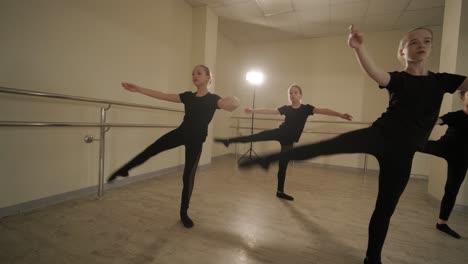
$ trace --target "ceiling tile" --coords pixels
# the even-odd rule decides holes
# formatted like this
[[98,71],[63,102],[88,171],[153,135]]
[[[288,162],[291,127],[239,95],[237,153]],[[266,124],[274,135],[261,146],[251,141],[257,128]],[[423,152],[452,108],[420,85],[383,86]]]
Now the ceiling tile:
[[[349,24],[344,25],[336,24],[331,24],[329,27],[329,35],[338,35],[347,36],[349,32]],[[356,23],[358,26],[360,25]]]
[[[333,36],[347,34],[349,24],[353,23],[360,29],[364,31],[380,31],[398,29],[406,29],[419,26],[432,25],[441,25],[443,21],[443,7],[444,1],[436,0],[185,0],[193,6],[208,5],[219,17],[219,31],[228,38],[236,43],[243,44],[292,39]],[[266,10],[287,10],[282,13],[266,16],[259,4]],[[289,12],[291,5],[294,10]]]
[[296,12],[296,16],[298,20],[299,23],[303,24],[312,22],[315,23],[328,23],[330,20],[330,6],[322,6],[319,8],[308,10],[298,11]]
[[262,17],[264,16],[262,11],[257,4],[253,1],[248,1],[226,6],[221,6],[213,8],[214,12],[219,16],[227,18],[241,20],[250,18],[255,17]]
[[396,23],[399,19],[400,13],[388,13],[390,14],[385,14],[370,16],[365,17],[364,23],[361,29],[364,31],[369,31],[369,30],[373,31],[378,30],[389,30],[394,28]]
[[331,19],[332,21],[336,20],[340,20],[344,18],[351,17],[364,17],[368,8],[369,2],[365,1],[361,1],[357,2],[353,2],[341,4],[331,5]]
[[365,18],[363,17],[345,17],[347,18],[342,18],[334,20],[331,21],[330,25],[338,28],[342,28],[348,30],[349,26],[352,24],[356,26],[358,28],[365,24]]
[[291,1],[287,0],[288,1],[282,0],[255,0],[256,2],[263,12],[265,16],[277,15],[275,14],[289,13],[293,11],[293,7],[292,6]]
[[410,3],[410,4],[407,9],[407,10],[411,10],[424,9],[436,7],[441,7],[445,6],[445,0],[412,0]]
[[265,17],[265,19],[267,23],[267,25],[271,25],[273,27],[280,27],[297,26],[298,24],[297,18],[295,13],[282,13],[284,14],[279,14]]
[[438,8],[424,9],[418,10],[414,10],[404,12],[402,16],[398,20],[396,25],[400,28],[402,28],[428,26],[442,25],[443,21],[444,7],[440,7]]
[[369,6],[369,8],[367,12],[367,15],[373,15],[384,14],[400,12],[404,10],[409,6],[410,0],[391,0],[393,1],[385,0],[371,0]]

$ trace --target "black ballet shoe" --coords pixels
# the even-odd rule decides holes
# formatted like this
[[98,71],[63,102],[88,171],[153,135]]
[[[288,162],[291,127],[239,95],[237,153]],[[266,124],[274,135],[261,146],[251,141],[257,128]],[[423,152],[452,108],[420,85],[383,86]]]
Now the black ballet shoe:
[[238,164],[239,168],[243,169],[251,167],[255,165],[261,166],[264,170],[268,170],[270,165],[270,161],[269,161],[265,158],[261,157],[258,157],[249,159],[248,158],[240,160]]
[[437,222],[436,227],[436,228],[440,231],[445,233],[457,239],[460,239],[461,237],[460,235],[453,230],[446,224],[438,224]]
[[185,213],[181,212],[180,215],[181,222],[183,223],[184,227],[188,228],[192,228],[194,225],[193,221],[190,219],[186,212]]
[[214,140],[215,142],[224,144],[225,147],[229,147],[230,143],[229,139],[215,138]]
[[368,259],[368,258],[367,256],[364,260],[364,264],[382,264],[382,262],[380,261],[372,261]]
[[291,201],[295,200],[293,199],[295,198],[291,196],[286,194],[283,192],[281,192],[277,191],[276,196],[279,198]]
[[128,171],[121,169],[120,169],[116,171],[108,178],[107,182],[110,183],[114,181],[118,176],[124,177],[128,177],[129,175]]

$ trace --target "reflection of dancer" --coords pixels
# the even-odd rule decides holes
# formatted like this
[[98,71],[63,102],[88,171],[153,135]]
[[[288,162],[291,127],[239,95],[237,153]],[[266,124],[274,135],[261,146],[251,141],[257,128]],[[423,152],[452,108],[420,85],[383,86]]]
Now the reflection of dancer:
[[460,94],[464,102],[464,109],[454,112],[447,113],[438,119],[436,124],[441,125],[448,125],[445,135],[441,137],[438,141],[429,140],[421,152],[431,154],[445,159],[448,164],[447,178],[445,186],[445,190],[440,209],[438,221],[436,225],[437,229],[448,234],[453,237],[458,238],[462,237],[450,228],[447,224],[450,215],[455,204],[457,195],[467,173],[468,161],[468,141],[465,139],[468,134],[468,93],[462,90]]
[[183,145],[185,146],[185,164],[183,176],[183,186],[180,213],[181,220],[185,227],[189,228],[194,225],[187,213],[194,184],[195,175],[202,149],[203,142],[205,141],[207,134],[207,129],[216,109],[220,108],[228,111],[232,111],[239,105],[239,101],[234,97],[228,97],[222,98],[215,94],[209,93],[207,88],[211,78],[210,69],[203,65],[198,65],[193,69],[192,76],[193,83],[197,88],[197,92],[186,92],[179,94],[167,94],[157,91],[148,89],[132,84],[126,83],[122,83],[123,87],[132,92],[138,92],[148,96],[167,101],[182,103],[184,104],[185,112],[184,120],[180,126],[159,138],[151,145],[111,175],[108,180],[110,182],[114,180],[119,176],[125,177],[129,175],[128,171],[137,166],[143,163],[150,158],[164,151]]
[[386,112],[368,128],[348,132],[329,140],[299,147],[283,152],[245,161],[239,165],[245,167],[257,164],[267,168],[271,162],[283,159],[297,160],[308,159],[320,156],[344,153],[367,153],[375,156],[379,162],[380,167],[379,180],[379,190],[376,205],[369,226],[369,237],[365,263],[381,263],[381,253],[391,218],[399,199],[407,184],[409,177],[414,153],[426,143],[429,135],[437,119],[444,93],[454,93],[457,88],[463,91],[468,90],[468,82],[465,76],[445,73],[434,73],[427,70],[425,65],[431,51],[433,34],[431,30],[426,28],[420,28],[410,31],[401,39],[398,51],[398,55],[405,67],[405,71],[387,73],[378,67],[368,53],[363,43],[363,33],[354,30],[351,25],[348,44],[354,50],[358,60],[365,72],[382,87],[386,88],[390,95],[390,102]]
[[[285,105],[277,109],[273,109],[257,108],[259,109],[246,108],[245,112],[249,113],[270,114],[279,114],[285,116],[285,121],[281,124],[279,128],[270,130],[263,131],[259,133],[247,136],[223,139],[215,139],[215,141],[223,143],[226,147],[233,143],[241,142],[246,143],[246,142],[269,141],[274,140],[280,143],[282,151],[292,148],[294,142],[298,142],[303,130],[308,117],[309,116],[315,114],[321,114],[340,117],[344,119],[351,120],[351,116],[347,114],[342,114],[326,108],[316,108],[308,104],[305,105],[301,103],[302,95],[302,89],[299,85],[293,84],[288,88],[289,99],[291,103],[290,105]],[[276,197],[288,200],[294,200],[294,198],[284,192],[284,185],[286,176],[286,172],[289,160],[285,159],[280,160],[277,175],[278,181]]]

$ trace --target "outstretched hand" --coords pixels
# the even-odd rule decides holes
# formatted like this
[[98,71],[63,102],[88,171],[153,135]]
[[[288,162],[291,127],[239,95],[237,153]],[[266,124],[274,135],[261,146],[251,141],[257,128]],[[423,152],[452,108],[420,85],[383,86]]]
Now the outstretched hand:
[[251,108],[245,108],[244,111],[246,113],[252,113],[253,111],[253,109]]
[[353,24],[349,26],[348,45],[350,47],[354,49],[358,49],[362,46],[363,42],[363,33],[359,31],[354,29],[354,25]]
[[130,83],[122,82],[121,84],[123,88],[131,92],[137,92],[142,88],[134,84]]
[[341,118],[345,119],[349,121],[352,121],[353,117],[350,115],[346,113],[345,113],[343,114],[342,114]]

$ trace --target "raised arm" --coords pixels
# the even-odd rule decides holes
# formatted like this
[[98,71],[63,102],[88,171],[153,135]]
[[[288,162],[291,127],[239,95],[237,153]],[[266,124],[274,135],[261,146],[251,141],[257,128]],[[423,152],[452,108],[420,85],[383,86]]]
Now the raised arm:
[[275,109],[259,108],[255,109],[249,108],[245,108],[244,111],[246,113],[250,113],[267,114],[279,114],[281,113],[277,110],[279,109]]
[[234,111],[239,105],[240,103],[238,99],[236,97],[232,96],[229,96],[219,99],[217,103],[219,108],[230,112]]
[[350,32],[348,36],[348,46],[353,48],[358,61],[362,68],[367,74],[371,78],[378,84],[381,86],[385,86],[389,84],[390,78],[390,74],[382,69],[376,65],[374,61],[368,52],[363,42],[363,33],[358,31],[354,29],[353,24],[349,28]]
[[167,101],[180,103],[181,102],[180,98],[178,94],[168,94],[158,91],[145,88],[138,86],[134,84],[123,82],[122,85],[125,89],[132,92],[136,92],[158,99]]
[[334,116],[339,117],[343,119],[345,119],[349,121],[352,121],[352,116],[346,113],[340,113],[330,109],[324,108],[314,108],[313,113],[316,114],[321,114],[330,116]]

